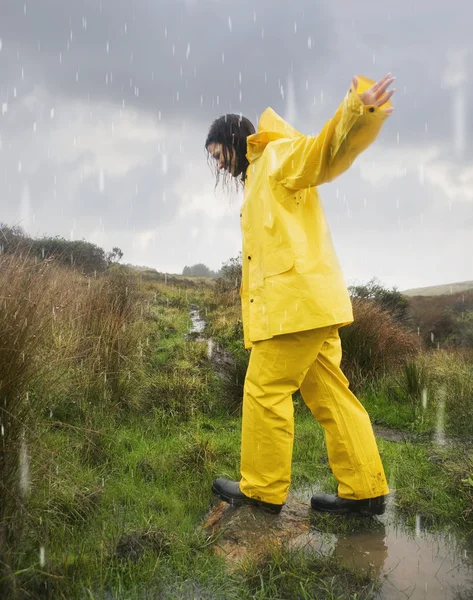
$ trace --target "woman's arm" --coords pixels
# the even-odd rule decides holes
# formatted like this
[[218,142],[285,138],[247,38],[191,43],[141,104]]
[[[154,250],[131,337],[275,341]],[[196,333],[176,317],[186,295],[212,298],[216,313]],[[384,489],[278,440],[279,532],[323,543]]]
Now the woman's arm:
[[[361,94],[357,93],[358,85],[358,78],[354,76],[351,88],[332,119],[327,122],[322,130],[316,137],[306,136],[274,142],[268,150],[275,153],[272,162],[274,169],[271,175],[287,188],[297,190],[319,185],[332,180],[349,168],[357,156],[375,140],[384,121],[393,110],[389,101],[395,90],[387,91],[387,87],[394,81],[394,77],[389,74]],[[387,104],[389,108],[382,108]]]

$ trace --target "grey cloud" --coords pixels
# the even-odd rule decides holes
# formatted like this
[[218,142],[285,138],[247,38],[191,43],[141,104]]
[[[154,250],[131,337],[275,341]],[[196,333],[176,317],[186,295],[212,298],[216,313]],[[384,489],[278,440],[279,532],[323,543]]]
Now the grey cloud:
[[[335,110],[355,72],[375,78],[390,70],[397,76],[396,108],[370,152],[372,159],[387,146],[425,154],[425,147],[441,147],[440,160],[468,166],[472,155],[472,121],[468,103],[473,94],[471,75],[473,4],[435,1],[402,2],[295,0],[291,3],[267,0],[258,3],[209,0],[125,2],[121,0],[43,0],[22,2],[0,0],[0,105],[8,103],[8,113],[0,118],[1,151],[0,192],[1,220],[13,222],[21,218],[29,201],[37,220],[29,222],[30,231],[85,237],[101,223],[106,232],[118,232],[105,240],[124,247],[125,259],[155,266],[204,261],[216,269],[233,252],[239,227],[238,214],[211,219],[203,208],[178,216],[185,203],[181,190],[195,191],[202,204],[211,192],[211,174],[206,171],[203,143],[209,122],[226,111],[242,112],[253,120],[268,104],[284,115],[295,99],[291,118],[298,130],[316,133]],[[471,203],[449,203],[444,189],[420,183],[413,169],[404,177],[374,184],[362,179],[356,167],[320,191],[342,258],[353,254],[367,272],[375,268],[370,235],[381,243],[375,271],[380,275],[384,258],[393,274],[399,261],[399,272],[412,279],[427,268],[428,252],[437,251],[438,264],[428,272],[432,282],[449,279],[452,262],[460,268],[455,252],[473,228]],[[137,118],[134,131],[122,130],[116,146],[109,146],[108,130],[124,100]],[[464,98],[464,154],[455,153],[455,100],[460,84]],[[127,162],[123,168],[105,170],[105,186],[100,192],[97,171],[109,152]],[[86,144],[75,147],[71,138],[87,122]],[[456,241],[445,245],[445,258],[437,247],[441,236]],[[148,242],[134,235],[155,229],[156,235]],[[448,54],[465,51],[463,66]],[[407,240],[411,246],[397,259],[398,248]],[[168,169],[164,174],[161,165],[163,151],[167,153]],[[148,127],[160,134],[144,139]],[[80,184],[78,179],[86,164],[89,169]],[[69,136],[69,116],[74,125]],[[459,79],[463,67],[465,80]]]
[[[303,0],[287,6],[267,0],[256,5],[246,0],[237,4],[227,1],[217,2],[208,0],[191,3],[146,1],[138,4],[85,0],[75,3],[67,3],[62,0],[50,0],[46,2],[28,4],[25,15],[22,2],[2,9],[3,58],[23,64],[31,79],[65,94],[97,101],[105,98],[120,103],[124,100],[139,108],[162,112],[164,118],[209,118],[220,110],[257,112],[264,97],[280,107],[284,105],[277,82],[285,85],[289,73],[298,81],[323,61],[329,61],[334,52],[334,37],[331,31],[331,19],[322,2]],[[18,51],[21,55],[18,62],[15,57]]]

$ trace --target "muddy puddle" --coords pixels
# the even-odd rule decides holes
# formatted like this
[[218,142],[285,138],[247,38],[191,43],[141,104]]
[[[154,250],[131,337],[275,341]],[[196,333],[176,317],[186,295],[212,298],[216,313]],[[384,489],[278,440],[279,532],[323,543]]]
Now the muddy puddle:
[[216,371],[217,376],[224,377],[220,369],[233,364],[235,362],[231,353],[226,350],[211,338],[207,338],[204,333],[206,325],[206,321],[201,317],[199,307],[196,305],[190,305],[189,311],[190,321],[190,327],[186,335],[186,339],[190,340],[190,339],[207,344],[207,354],[209,359],[214,363],[217,368]]
[[241,562],[247,559],[261,559],[274,546],[334,557],[344,565],[378,578],[381,586],[376,600],[397,600],[405,598],[412,600],[464,600],[473,598],[473,549],[471,543],[450,532],[431,533],[425,529],[420,514],[416,520],[415,527],[410,527],[395,512],[395,494],[391,494],[385,515],[373,518],[349,517],[343,516],[335,517],[311,511],[309,501],[315,489],[295,492],[291,494],[285,507],[279,515],[270,515],[254,507],[233,508],[220,501],[212,510],[204,526],[208,533],[218,534],[213,550],[225,559],[230,570],[236,569]]
[[202,335],[206,326],[206,321],[200,317],[200,310],[198,306],[191,304],[189,308],[190,326],[186,336],[187,339],[194,339],[197,341],[204,341],[207,339]]
[[[328,532],[326,516],[311,512],[309,530],[291,540],[289,547],[335,556],[346,565],[380,577],[381,590],[377,598],[381,600],[395,600],[406,598],[413,600],[448,600],[473,599],[473,540],[462,539],[460,532],[431,532],[425,527],[422,515],[417,515],[414,526],[410,526],[396,513],[395,492],[390,494],[386,513],[382,516],[370,519],[353,518],[348,527],[343,517],[336,518],[345,531],[338,533],[333,529],[333,516],[330,521],[330,532]],[[314,489],[294,494],[299,500],[309,503],[311,494],[318,491]]]

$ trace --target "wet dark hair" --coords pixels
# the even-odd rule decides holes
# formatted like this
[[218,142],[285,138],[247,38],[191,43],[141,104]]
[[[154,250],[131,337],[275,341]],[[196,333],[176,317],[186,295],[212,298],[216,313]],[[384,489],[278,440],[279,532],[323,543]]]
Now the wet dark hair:
[[[209,163],[215,168],[216,186],[223,176],[224,184],[228,182],[228,177],[245,182],[247,169],[249,165],[246,155],[247,151],[247,137],[255,133],[255,128],[249,119],[235,114],[226,114],[216,119],[212,124],[209,130],[205,144],[206,151],[211,143],[222,144],[225,171],[220,171],[212,156],[208,153],[208,157]],[[228,170],[231,162],[231,151],[232,147],[235,151],[236,158],[235,169],[235,174],[231,174]]]

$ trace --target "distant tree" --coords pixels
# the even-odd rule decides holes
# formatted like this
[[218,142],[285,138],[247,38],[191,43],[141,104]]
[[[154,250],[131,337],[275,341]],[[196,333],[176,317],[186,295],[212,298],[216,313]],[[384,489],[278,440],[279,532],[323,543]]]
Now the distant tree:
[[118,247],[113,247],[111,252],[106,253],[106,260],[109,266],[119,262],[123,256],[123,254],[122,250]]
[[0,252],[10,253],[16,250],[23,245],[28,241],[28,237],[22,228],[19,225],[9,226],[4,223],[0,222]]
[[[83,239],[70,241],[58,236],[45,236],[41,238],[30,238],[20,226],[9,226],[0,222],[0,252],[11,253],[23,253],[41,260],[44,259],[53,258],[61,263],[80,268],[87,273],[100,272],[106,270],[108,263],[105,251],[98,246]],[[122,256],[120,248],[114,248],[110,254],[119,260]]]
[[199,263],[191,266],[185,266],[183,270],[182,275],[192,277],[209,277],[214,278],[216,277],[216,273],[210,269],[204,263]]
[[217,290],[223,292],[227,292],[233,289],[240,289],[242,277],[242,257],[241,252],[235,257],[231,258],[222,264],[217,282]]
[[393,315],[396,320],[404,323],[408,318],[409,301],[401,292],[394,287],[390,289],[385,288],[376,278],[374,278],[364,285],[350,286],[349,291],[351,297],[372,301],[386,311]]

